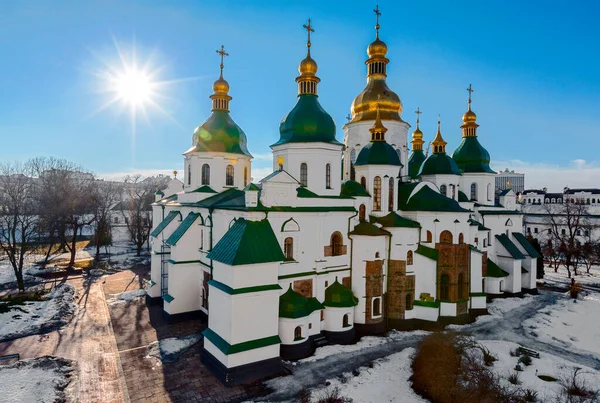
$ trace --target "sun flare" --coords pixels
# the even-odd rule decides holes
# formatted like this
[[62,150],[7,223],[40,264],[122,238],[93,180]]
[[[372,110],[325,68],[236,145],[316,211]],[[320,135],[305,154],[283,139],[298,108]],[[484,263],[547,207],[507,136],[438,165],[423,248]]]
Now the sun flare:
[[131,69],[116,77],[115,88],[116,92],[121,100],[131,105],[140,105],[152,99],[152,91],[153,83],[148,75],[147,75],[142,71],[135,69]]

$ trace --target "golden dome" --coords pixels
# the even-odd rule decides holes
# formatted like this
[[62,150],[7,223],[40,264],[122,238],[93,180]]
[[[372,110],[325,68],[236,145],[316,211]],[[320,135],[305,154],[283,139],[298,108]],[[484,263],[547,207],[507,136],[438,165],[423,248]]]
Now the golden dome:
[[477,118],[476,114],[471,109],[470,105],[469,103],[468,111],[463,115],[462,119],[464,123],[466,123],[475,122]]
[[385,57],[388,49],[386,44],[378,38],[370,44],[367,49],[367,53],[369,57],[369,58],[378,57]]
[[379,107],[381,119],[386,120],[392,120],[401,121],[400,115],[403,109],[402,103],[398,95],[391,90],[384,79],[370,79],[367,84],[364,90],[355,98],[351,107],[352,118],[352,122],[367,120],[375,120],[378,106]]
[[310,52],[306,58],[302,60],[299,66],[298,70],[301,75],[304,76],[310,75],[313,76],[316,74],[318,69],[317,64],[310,56]]
[[418,126],[417,127],[414,132],[413,131],[412,138],[413,140],[422,139],[423,137],[423,133]]
[[230,88],[230,87],[227,81],[221,76],[214,82],[213,87],[213,91],[216,93],[228,93]]

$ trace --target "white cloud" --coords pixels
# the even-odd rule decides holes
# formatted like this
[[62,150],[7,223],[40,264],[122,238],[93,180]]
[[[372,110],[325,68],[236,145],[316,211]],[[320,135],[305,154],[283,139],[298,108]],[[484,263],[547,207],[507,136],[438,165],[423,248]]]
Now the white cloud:
[[547,187],[549,191],[558,192],[562,191],[565,186],[572,188],[596,188],[600,187],[600,165],[596,162],[588,162],[582,159],[576,159],[566,165],[562,165],[545,163],[532,163],[519,160],[499,161],[492,162],[493,169],[502,170],[508,168],[517,172],[525,174],[525,188],[542,188]]
[[261,167],[259,168],[253,167],[251,172],[252,176],[252,180],[256,183],[273,172],[273,168],[271,167]]

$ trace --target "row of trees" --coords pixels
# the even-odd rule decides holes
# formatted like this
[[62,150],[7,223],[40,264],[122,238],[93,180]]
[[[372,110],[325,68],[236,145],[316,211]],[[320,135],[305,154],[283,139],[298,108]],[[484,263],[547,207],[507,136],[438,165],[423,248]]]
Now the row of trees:
[[569,279],[572,274],[578,275],[578,269],[585,267],[588,273],[593,265],[600,265],[600,243],[598,223],[594,219],[589,210],[590,207],[582,201],[572,200],[563,204],[544,204],[545,214],[544,223],[546,227],[545,236],[540,240],[544,257],[552,266],[556,272],[561,264],[565,266]]
[[85,226],[94,228],[91,241],[96,245],[96,259],[100,254],[100,247],[111,243],[111,217],[115,214],[123,215],[131,240],[135,245],[139,255],[152,227],[150,206],[156,187],[164,184],[151,180],[143,180],[139,175],[126,177],[123,182],[98,181],[92,173],[69,161],[53,158],[36,158],[27,161],[0,164],[0,248],[14,271],[19,289],[24,290],[23,271],[27,255],[32,253],[43,254],[41,265],[46,266],[54,250],[70,253],[69,270],[74,267],[78,241]]

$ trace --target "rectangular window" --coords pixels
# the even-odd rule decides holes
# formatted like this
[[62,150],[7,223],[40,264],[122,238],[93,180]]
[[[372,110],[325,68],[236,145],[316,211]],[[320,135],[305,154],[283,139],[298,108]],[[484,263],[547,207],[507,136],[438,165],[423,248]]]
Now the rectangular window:
[[374,178],[373,187],[373,210],[376,211],[381,211],[381,179],[378,175]]

